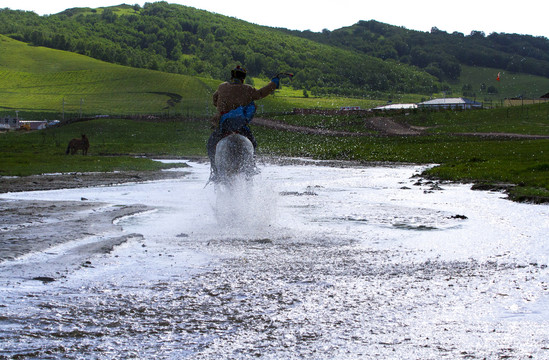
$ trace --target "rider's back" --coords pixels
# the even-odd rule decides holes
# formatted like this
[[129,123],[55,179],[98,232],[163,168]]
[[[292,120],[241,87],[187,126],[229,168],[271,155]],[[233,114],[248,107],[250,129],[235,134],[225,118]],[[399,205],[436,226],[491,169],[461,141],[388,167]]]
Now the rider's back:
[[213,103],[217,110],[219,115],[226,113],[241,106],[249,105],[253,101],[261,99],[267,96],[276,89],[276,84],[271,82],[263,88],[257,89],[249,85],[240,83],[233,83],[225,82],[220,84],[213,96]]

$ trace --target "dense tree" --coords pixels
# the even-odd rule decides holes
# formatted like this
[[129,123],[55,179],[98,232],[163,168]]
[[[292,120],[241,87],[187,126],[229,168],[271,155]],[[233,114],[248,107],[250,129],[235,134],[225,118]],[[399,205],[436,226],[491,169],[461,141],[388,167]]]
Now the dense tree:
[[474,31],[468,36],[458,33],[449,34],[433,26],[430,33],[414,31],[374,21],[361,21],[354,25],[331,31],[325,29],[320,33],[269,28],[252,24],[232,18],[165,2],[156,2],[139,5],[123,5],[101,9],[74,8],[55,15],[42,16],[29,12],[0,9],[0,33],[36,45],[76,52],[109,62],[170,72],[225,79],[231,68],[238,64],[245,65],[252,76],[271,76],[279,71],[294,71],[296,75],[292,85],[315,94],[328,93],[368,97],[369,92],[407,92],[428,93],[444,87],[441,82],[460,78],[462,64],[492,67],[549,77],[549,42],[548,38],[523,35],[494,33],[487,36],[483,32]]
[[[406,64],[412,64],[432,74],[436,73],[440,80],[453,80],[458,79],[461,73],[461,65],[482,66],[511,70],[549,77],[549,40],[544,37],[535,37],[528,35],[493,33],[487,36],[482,31],[472,31],[469,36],[465,36],[461,33],[457,32],[450,34],[435,27],[428,33],[410,30],[377,22],[373,21],[360,21],[354,25],[329,32],[315,33],[310,32],[288,31],[289,33],[316,41],[372,55],[383,59],[390,58]],[[391,47],[396,51],[397,57],[392,53],[387,53],[387,47]],[[517,62],[517,57],[522,57],[522,62]]]

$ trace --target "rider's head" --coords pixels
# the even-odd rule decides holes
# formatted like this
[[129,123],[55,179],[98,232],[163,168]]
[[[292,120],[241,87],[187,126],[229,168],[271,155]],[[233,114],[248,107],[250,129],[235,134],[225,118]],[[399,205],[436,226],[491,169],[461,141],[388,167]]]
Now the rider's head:
[[231,79],[235,80],[236,79],[242,81],[243,83],[246,77],[246,69],[239,67],[241,66],[236,66],[236,68],[232,70],[231,71]]

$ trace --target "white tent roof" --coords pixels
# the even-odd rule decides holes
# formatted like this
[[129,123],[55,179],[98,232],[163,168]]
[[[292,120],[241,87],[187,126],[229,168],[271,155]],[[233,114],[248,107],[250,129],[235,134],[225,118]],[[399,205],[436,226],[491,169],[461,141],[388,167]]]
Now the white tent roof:
[[414,109],[418,107],[416,104],[388,104],[390,105],[379,106],[373,109],[378,110],[391,110],[410,109]]
[[473,105],[482,105],[479,103],[466,98],[442,98],[440,99],[433,99],[420,103],[420,105],[462,105],[466,104]]

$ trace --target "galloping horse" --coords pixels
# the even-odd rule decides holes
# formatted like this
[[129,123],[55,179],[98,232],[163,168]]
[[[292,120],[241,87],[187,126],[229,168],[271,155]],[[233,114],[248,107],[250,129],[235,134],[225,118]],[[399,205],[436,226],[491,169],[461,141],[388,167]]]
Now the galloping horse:
[[83,155],[87,155],[87,152],[89,148],[89,141],[85,134],[82,134],[82,138],[81,139],[75,138],[71,140],[70,141],[67,148],[66,153],[67,154],[71,153],[71,155],[75,155],[78,150],[82,150]]

